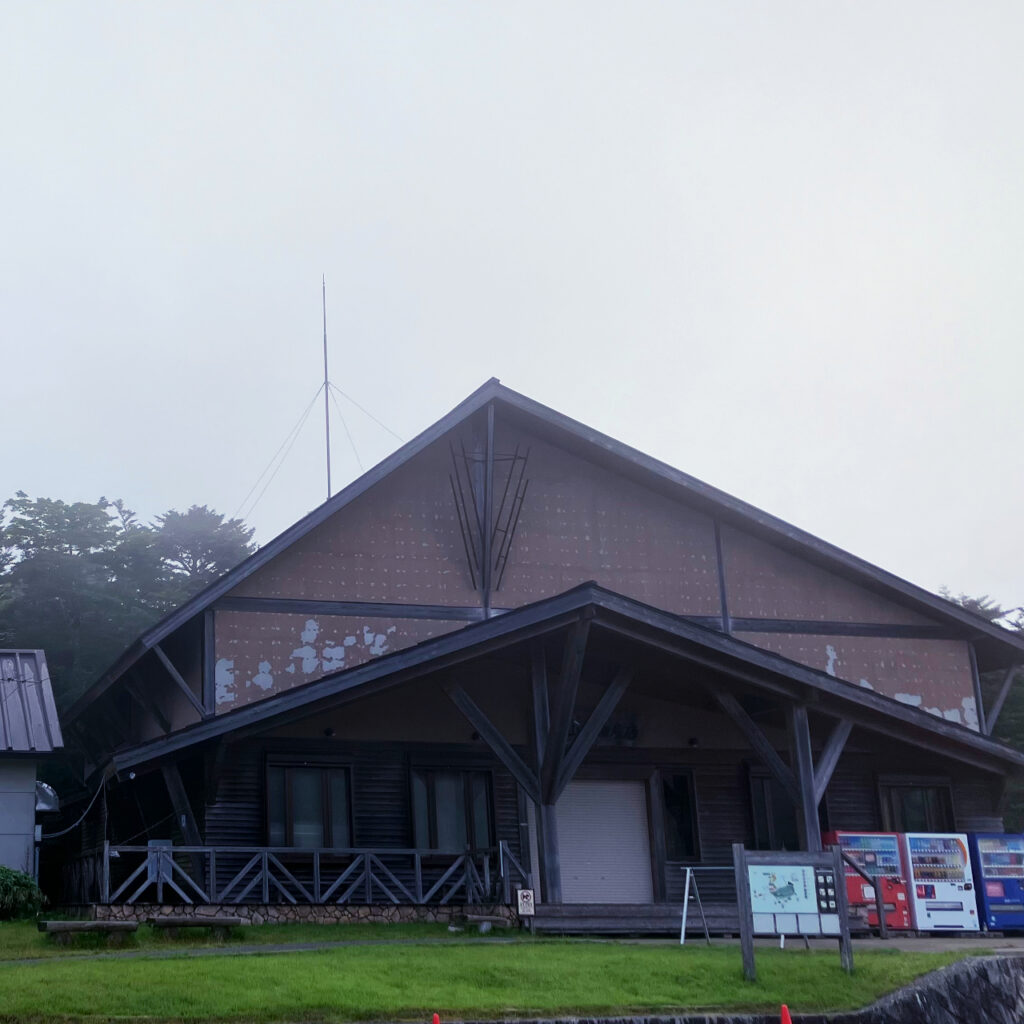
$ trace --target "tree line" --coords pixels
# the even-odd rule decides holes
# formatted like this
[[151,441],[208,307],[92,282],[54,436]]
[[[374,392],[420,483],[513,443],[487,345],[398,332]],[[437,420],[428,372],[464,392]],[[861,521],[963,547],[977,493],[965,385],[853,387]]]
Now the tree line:
[[141,632],[255,551],[252,529],[239,519],[228,519],[205,505],[193,505],[183,512],[172,509],[144,524],[122,499],[67,503],[59,499],[32,498],[20,490],[0,509],[0,647],[45,650],[58,706],[65,711]]

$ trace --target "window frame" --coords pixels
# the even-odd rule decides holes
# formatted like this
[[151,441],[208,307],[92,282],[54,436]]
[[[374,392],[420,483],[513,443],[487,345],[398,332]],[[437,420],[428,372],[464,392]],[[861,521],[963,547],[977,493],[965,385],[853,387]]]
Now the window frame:
[[[408,777],[410,846],[429,854],[439,854],[464,853],[467,844],[473,850],[494,848],[497,844],[497,830],[494,777],[494,769],[490,765],[437,763],[417,761],[410,764]],[[431,778],[438,773],[454,773],[462,776],[462,793],[467,831],[471,840],[475,833],[475,819],[470,781],[475,774],[483,777],[487,788],[488,836],[487,847],[476,847],[472,841],[455,850],[436,846],[437,839],[436,789]],[[423,847],[417,845],[416,824],[416,803],[415,780],[417,774],[423,775],[426,780],[428,840],[432,845]]]
[[[282,847],[297,850],[354,848],[354,800],[353,774],[351,761],[327,756],[294,756],[273,754],[266,757],[264,767],[264,831],[266,843],[270,847],[271,820],[270,775],[274,769],[284,770],[284,810],[285,842]],[[289,781],[290,772],[296,769],[310,769],[319,770],[321,783],[320,804],[321,844],[315,847],[301,847],[294,844],[294,824],[293,791]],[[323,843],[333,835],[333,827],[330,784],[324,785],[325,778],[329,779],[332,772],[344,773],[346,791],[347,827],[349,842],[348,847],[334,847],[332,843]]]
[[[662,860],[664,864],[695,864],[702,861],[700,818],[696,781],[696,773],[693,767],[677,765],[661,764],[652,779],[657,789],[651,798],[660,800],[660,829],[663,839]],[[669,816],[665,798],[665,783],[670,776],[686,777],[692,821],[693,843],[694,852],[692,856],[681,859],[674,859],[669,856]],[[653,819],[653,815],[648,816]]]
[[896,789],[911,790],[934,790],[939,793],[945,820],[940,822],[929,821],[926,828],[912,831],[933,832],[957,832],[952,780],[944,776],[881,775],[876,779],[882,826],[883,831],[905,832],[909,830],[901,826],[897,827],[895,811],[892,801],[892,791]]

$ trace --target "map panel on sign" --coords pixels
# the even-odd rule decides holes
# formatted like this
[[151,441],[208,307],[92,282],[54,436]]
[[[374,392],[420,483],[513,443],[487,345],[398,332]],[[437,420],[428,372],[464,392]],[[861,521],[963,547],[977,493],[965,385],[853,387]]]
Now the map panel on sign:
[[748,872],[752,909],[755,914],[818,914],[819,908],[815,882],[815,871],[813,867],[797,865],[748,865]]

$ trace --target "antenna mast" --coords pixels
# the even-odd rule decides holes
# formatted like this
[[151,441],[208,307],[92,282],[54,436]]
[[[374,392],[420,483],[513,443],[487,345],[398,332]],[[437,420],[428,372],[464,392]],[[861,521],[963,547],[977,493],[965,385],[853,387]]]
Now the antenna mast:
[[325,275],[322,279],[323,331],[323,343],[324,377],[323,385],[325,416],[325,433],[327,496],[328,500],[332,494],[331,481],[330,430],[329,397],[328,357],[327,348],[326,303]]

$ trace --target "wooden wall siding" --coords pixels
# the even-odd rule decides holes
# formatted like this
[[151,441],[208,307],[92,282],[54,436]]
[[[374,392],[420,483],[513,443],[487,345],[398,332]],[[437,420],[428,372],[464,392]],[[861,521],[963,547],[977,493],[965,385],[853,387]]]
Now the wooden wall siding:
[[845,756],[840,759],[829,785],[826,796],[828,822],[831,828],[852,831],[878,831],[882,829],[874,760],[871,756]]
[[751,633],[737,633],[738,638],[861,687],[869,688],[907,704],[978,731],[978,718],[967,645],[964,641]]
[[488,766],[493,770],[496,839],[507,841],[518,858],[520,852],[517,784],[497,762],[471,747],[453,754],[453,748],[406,744],[350,744],[278,740],[243,742],[232,747],[215,800],[207,804],[205,841],[210,845],[263,845],[266,841],[264,769],[268,755],[330,757],[351,767],[353,822],[353,844],[357,847],[390,847],[405,848],[413,846],[410,771],[411,766],[449,764]]
[[325,675],[358,665],[385,654],[405,648],[465,626],[465,621],[414,619],[395,619],[279,613],[218,611],[216,623],[216,710],[225,712],[318,679]]
[[447,439],[442,439],[389,475],[233,589],[230,596],[457,605],[480,605],[480,597],[471,584],[449,480],[452,462]]
[[722,526],[722,540],[728,605],[730,614],[735,617],[818,620],[869,623],[923,625],[935,624],[930,619],[771,545],[730,527]]
[[529,482],[504,577],[492,601],[496,607],[514,607],[565,591],[590,579],[607,588],[674,613],[717,616],[720,606],[713,522],[707,517],[655,492],[542,441],[539,437],[498,423],[496,430],[496,453],[529,452],[524,475]]

